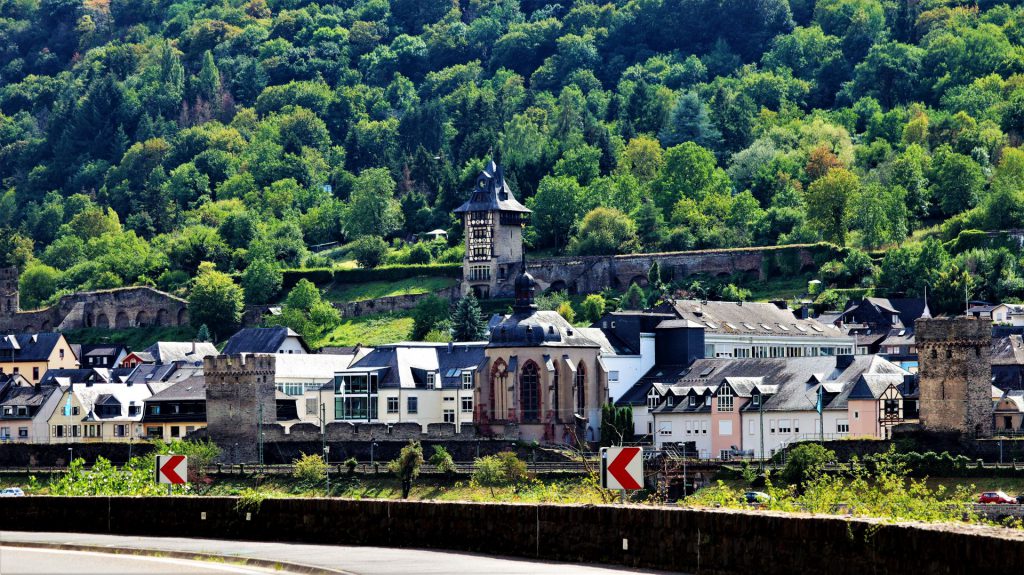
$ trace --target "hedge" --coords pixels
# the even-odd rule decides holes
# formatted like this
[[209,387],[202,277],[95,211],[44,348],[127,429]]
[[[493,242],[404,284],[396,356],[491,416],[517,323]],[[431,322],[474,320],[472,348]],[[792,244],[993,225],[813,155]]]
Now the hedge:
[[333,282],[344,284],[354,284],[378,281],[396,281],[416,277],[439,277],[462,278],[462,264],[421,264],[419,265],[394,265],[368,269],[361,268],[349,269],[316,268],[310,269],[293,269],[283,270],[283,290],[289,290],[302,279],[306,279],[318,285],[322,285]]

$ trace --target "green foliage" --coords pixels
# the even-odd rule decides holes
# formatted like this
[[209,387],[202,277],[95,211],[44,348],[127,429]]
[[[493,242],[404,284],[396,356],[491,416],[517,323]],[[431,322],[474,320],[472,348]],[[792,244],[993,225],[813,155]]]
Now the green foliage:
[[424,339],[427,334],[433,330],[443,322],[447,322],[450,318],[450,307],[448,301],[436,296],[429,296],[419,302],[413,312],[413,327],[409,338],[415,341],[420,341]]
[[639,285],[632,283],[621,298],[619,307],[623,310],[643,310],[647,304],[645,295]]
[[244,306],[243,290],[235,284],[231,277],[214,269],[211,263],[203,263],[199,268],[199,274],[192,287],[189,298],[189,317],[193,326],[210,325],[218,326],[219,336],[223,337],[233,332],[239,324]]
[[409,444],[402,448],[398,457],[390,462],[389,461],[388,467],[390,471],[400,478],[402,486],[402,499],[407,498],[412,485],[412,481],[419,475],[421,467],[424,461],[422,448],[419,442],[414,442],[410,440]]
[[340,312],[328,301],[323,300],[320,290],[309,280],[301,279],[291,290],[286,297],[279,315],[269,317],[266,322],[271,325],[283,325],[289,327],[297,332],[310,342],[316,342],[323,336],[338,326],[341,322]]
[[308,484],[315,484],[325,480],[328,472],[328,466],[321,454],[303,454],[300,458],[292,461],[294,468],[292,473],[293,477]]
[[634,428],[632,406],[616,407],[610,402],[602,405],[601,434],[600,442],[602,446],[611,446],[627,444],[632,442],[634,438]]
[[593,323],[599,321],[605,312],[606,304],[605,299],[599,294],[589,294],[581,304],[581,319],[588,322]]
[[512,487],[517,489],[530,480],[526,463],[519,459],[515,453],[510,451],[506,451],[497,454],[475,459],[472,480],[474,485],[489,488],[493,496],[494,488],[503,487]]
[[585,215],[576,236],[569,242],[568,252],[580,255],[609,255],[637,252],[639,245],[635,224],[631,218],[617,209],[598,207]]
[[243,273],[241,282],[245,295],[245,299],[249,304],[271,303],[281,288],[283,278],[280,268],[268,259],[261,258],[252,262]]
[[[112,465],[110,461],[98,456],[91,469],[85,470],[85,461],[79,458],[72,461],[66,474],[60,476],[49,485],[50,495],[73,496],[154,496],[167,495],[166,486],[154,482],[154,472],[155,460],[153,456],[145,457],[133,457],[125,466],[118,468]],[[189,491],[189,486],[172,486],[172,492],[180,494]]]
[[440,472],[446,474],[451,474],[455,472],[456,468],[454,460],[451,454],[441,445],[435,445],[433,454],[430,458],[429,463],[435,467]]
[[782,477],[790,483],[799,486],[810,480],[814,480],[820,476],[827,465],[835,460],[835,453],[818,444],[812,443],[801,443],[788,451],[786,455],[786,464],[782,472]]
[[61,280],[61,275],[59,271],[47,265],[32,261],[21,274],[19,287],[20,295],[20,304],[22,309],[34,309],[39,307],[56,293]]
[[360,237],[351,244],[351,251],[352,255],[361,267],[370,269],[378,267],[383,261],[388,249],[386,242],[380,237],[371,235]]

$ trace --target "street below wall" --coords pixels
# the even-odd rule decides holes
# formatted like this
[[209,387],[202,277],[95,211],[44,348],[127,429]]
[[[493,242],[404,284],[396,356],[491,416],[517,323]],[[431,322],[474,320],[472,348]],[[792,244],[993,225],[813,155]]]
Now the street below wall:
[[[288,563],[355,575],[449,574],[472,575],[609,575],[623,570],[599,566],[492,557],[476,554],[389,548],[315,545],[181,538],[135,537],[66,533],[33,533],[0,531],[0,573],[11,575],[54,573],[92,574],[179,573],[197,574],[270,573],[257,568],[229,566],[161,558],[115,556],[65,551],[49,551],[11,547],[18,544],[47,545],[82,548],[87,547],[167,553],[203,554],[231,558],[244,558],[283,563],[280,573],[294,573]],[[633,573],[659,573],[637,570]]]

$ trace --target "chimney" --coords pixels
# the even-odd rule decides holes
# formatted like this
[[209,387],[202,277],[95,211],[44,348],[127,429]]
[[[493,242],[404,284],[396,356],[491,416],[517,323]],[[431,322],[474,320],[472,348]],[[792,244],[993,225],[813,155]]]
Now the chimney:
[[809,305],[805,303],[801,305],[799,312],[799,319],[809,319],[810,316],[809,311]]
[[781,310],[788,310],[789,308],[787,302],[784,300],[772,300],[771,303]]
[[453,349],[453,342],[448,342],[447,347],[447,351],[450,355],[452,353]]
[[194,338],[191,342],[191,351],[192,355],[195,355],[196,353],[196,341]]

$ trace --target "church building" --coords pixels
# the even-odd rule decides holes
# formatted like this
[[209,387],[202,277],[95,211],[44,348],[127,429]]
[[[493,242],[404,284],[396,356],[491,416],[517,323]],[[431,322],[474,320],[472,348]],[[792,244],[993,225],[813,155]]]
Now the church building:
[[531,211],[516,200],[504,179],[503,170],[492,160],[478,177],[475,187],[469,200],[454,211],[463,220],[465,236],[465,252],[462,288],[464,296],[472,292],[479,299],[494,297],[509,297],[513,295],[513,279],[518,271],[523,254],[523,228],[528,221]]
[[[555,311],[539,311],[535,303],[536,282],[530,274],[522,271],[513,282],[515,301],[512,313],[493,325],[485,352],[486,361],[478,390],[476,419],[480,433],[517,437],[524,440],[571,443],[599,440],[601,405],[607,401],[608,372],[600,358],[601,346],[587,337]],[[520,264],[525,270],[525,260]]]

